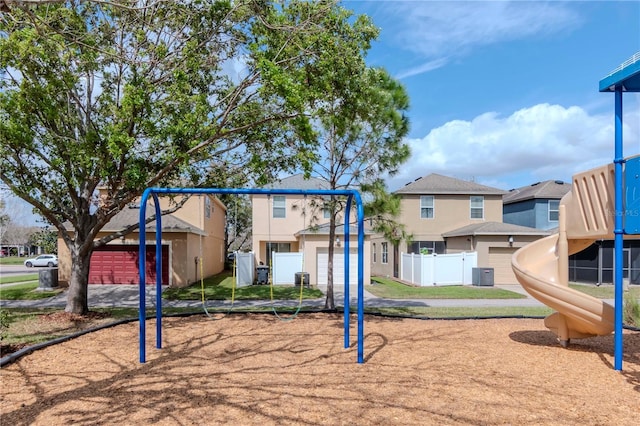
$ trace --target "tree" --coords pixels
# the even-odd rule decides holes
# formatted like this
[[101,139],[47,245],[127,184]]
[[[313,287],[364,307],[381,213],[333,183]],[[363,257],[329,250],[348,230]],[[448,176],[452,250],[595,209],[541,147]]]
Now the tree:
[[[399,199],[387,193],[383,178],[384,174],[392,175],[398,171],[399,166],[410,157],[409,147],[403,141],[410,127],[404,112],[409,108],[409,98],[403,86],[388,75],[385,70],[367,67],[359,61],[350,61],[343,69],[333,68],[325,89],[330,93],[329,100],[318,107],[316,129],[319,136],[319,155],[321,159],[314,168],[314,174],[328,182],[331,189],[358,188],[367,202],[366,214],[374,220],[374,229],[395,243],[406,236],[403,226],[392,220],[399,212]],[[328,268],[328,282],[325,309],[335,309],[333,293],[333,262],[335,234],[337,219],[340,214],[349,215],[343,211],[344,205],[338,197],[332,197],[328,204],[331,211],[329,227]]]
[[5,1],[0,26],[0,179],[58,230],[71,255],[72,264],[66,312],[86,313],[89,265],[93,249],[133,230],[134,226],[95,241],[98,232],[116,214],[139,196],[146,187],[188,182],[198,187],[208,175],[202,171],[213,163],[225,172],[214,177],[219,180],[241,171],[249,180],[262,184],[282,170],[311,167],[314,140],[309,123],[309,106],[325,94],[308,76],[312,63],[337,61],[333,51],[322,51],[323,46],[344,44],[343,31],[352,27],[334,1],[198,1],[179,2],[158,0],[132,2],[76,1],[63,2]]
[[45,253],[57,253],[57,233],[47,228],[41,228],[30,234],[28,242],[31,246],[41,247]]

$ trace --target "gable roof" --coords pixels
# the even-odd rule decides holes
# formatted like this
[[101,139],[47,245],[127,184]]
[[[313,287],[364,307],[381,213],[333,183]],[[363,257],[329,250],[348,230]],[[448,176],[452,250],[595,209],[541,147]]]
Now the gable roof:
[[[101,230],[101,232],[118,232],[131,225],[139,223],[139,219],[140,211],[139,207],[133,207],[129,206],[118,212]],[[204,235],[204,231],[198,227],[189,223],[170,214],[162,216],[162,232],[187,232],[200,235]],[[145,225],[146,231],[155,231],[156,222],[155,220]],[[68,222],[64,224],[66,229],[72,231],[73,227]],[[147,217],[153,214],[153,211],[148,211]],[[134,233],[140,232],[137,228]]]
[[[326,223],[315,226],[306,228],[295,233],[296,236],[309,235],[329,235],[330,227],[330,223]],[[344,224],[336,224],[335,233],[336,236],[341,237],[344,235]],[[357,226],[348,225],[348,229],[349,235],[355,235],[357,239],[358,230]],[[364,235],[370,235],[371,231],[366,227],[364,229]]]
[[546,180],[548,181],[539,182],[526,186],[510,190],[503,198],[503,204],[509,204],[534,199],[560,199],[572,189],[572,185],[559,180]]
[[264,186],[265,189],[290,189],[313,190],[319,189],[324,190],[331,189],[329,183],[323,179],[313,177],[305,178],[304,174],[296,174],[279,180],[270,184]]
[[486,235],[530,235],[541,236],[550,235],[552,231],[538,229],[524,226],[498,222],[483,222],[481,223],[468,225],[454,230],[443,233],[443,237],[475,236]]
[[[102,229],[102,231],[109,232],[114,232],[122,230],[126,227],[139,222],[140,208],[131,206],[120,210]],[[183,220],[171,214],[162,215],[161,223],[163,232],[190,232],[198,234],[203,233],[202,229]],[[145,225],[145,229],[150,230],[155,230],[156,222],[155,220]],[[147,218],[155,212],[147,211]],[[137,230],[133,232],[139,232]]]
[[504,195],[506,191],[472,182],[445,176],[433,173],[417,179],[412,182],[407,184],[402,188],[394,192],[396,194],[454,194],[477,195]]

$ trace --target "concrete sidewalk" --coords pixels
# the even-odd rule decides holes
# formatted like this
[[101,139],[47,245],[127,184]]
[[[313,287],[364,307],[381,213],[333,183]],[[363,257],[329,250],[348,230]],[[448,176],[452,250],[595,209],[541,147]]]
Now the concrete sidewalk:
[[[527,295],[527,299],[386,299],[377,297],[364,290],[364,307],[518,307],[545,306],[531,297],[518,285],[507,285],[497,287]],[[90,307],[139,307],[139,287],[135,285],[89,285],[88,294]],[[66,290],[51,298],[32,300],[0,301],[0,307],[15,308],[43,308],[47,307],[64,308],[66,304],[67,294]],[[245,307],[298,306],[298,300],[277,300],[272,303],[270,300],[249,301],[245,300],[235,300],[233,307]],[[183,301],[174,301],[162,300],[162,307],[185,307],[202,308],[201,300]],[[146,307],[152,308],[156,306],[156,286],[148,285],[145,290]],[[303,306],[307,308],[315,308],[320,309],[324,307],[325,297],[315,299],[303,299]],[[230,301],[211,300],[206,302],[207,308],[224,307],[232,306]],[[334,289],[334,295],[336,306],[344,306],[344,293],[341,289]],[[349,292],[350,306],[357,305],[357,286],[351,286]],[[321,291],[326,294],[326,287],[320,287]]]

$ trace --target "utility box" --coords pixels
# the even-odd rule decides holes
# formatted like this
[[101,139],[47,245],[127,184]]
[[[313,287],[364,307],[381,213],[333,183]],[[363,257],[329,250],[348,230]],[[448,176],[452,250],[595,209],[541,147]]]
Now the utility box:
[[294,282],[296,287],[298,287],[302,285],[306,288],[310,287],[309,279],[310,281],[310,274],[306,272],[298,272],[296,273],[295,274],[295,278]]
[[58,281],[58,268],[49,268],[45,270],[39,271],[39,282],[38,291],[46,291],[51,290],[58,287],[59,282]]
[[256,275],[257,275],[257,284],[268,284],[269,282],[269,267],[267,266],[258,266]]
[[487,268],[477,267],[472,269],[472,285],[477,286],[494,286],[494,268]]

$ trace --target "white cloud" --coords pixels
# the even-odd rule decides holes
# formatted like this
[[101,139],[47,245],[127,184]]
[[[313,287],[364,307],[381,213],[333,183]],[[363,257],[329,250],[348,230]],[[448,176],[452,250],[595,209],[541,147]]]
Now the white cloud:
[[389,18],[384,21],[389,25],[384,31],[395,35],[395,43],[399,48],[411,51],[423,62],[427,60],[427,64],[399,73],[404,76],[416,75],[422,66],[424,73],[435,68],[430,63],[436,61],[446,62],[453,58],[465,55],[476,47],[535,36],[539,37],[572,29],[580,25],[582,20],[575,7],[571,7],[564,2],[520,1],[447,1],[399,2],[385,2],[386,7],[385,12]]
[[425,63],[407,70],[400,72],[396,77],[397,79],[401,79],[412,76],[417,75],[445,66],[449,61],[445,58],[440,58]]
[[[492,112],[481,114],[470,121],[454,120],[432,130],[423,138],[407,140],[412,150],[411,160],[404,165],[401,172],[388,181],[389,188],[394,191],[408,182],[432,172],[463,179],[473,179],[481,183],[506,189],[527,185],[541,180],[558,179],[569,181],[574,173],[611,162],[614,154],[614,126],[613,113],[604,115],[593,115],[578,106],[564,107],[559,105],[539,104],[515,112],[506,118]],[[638,154],[637,142],[640,136],[640,111],[631,111],[624,116],[624,127],[625,155]]]

